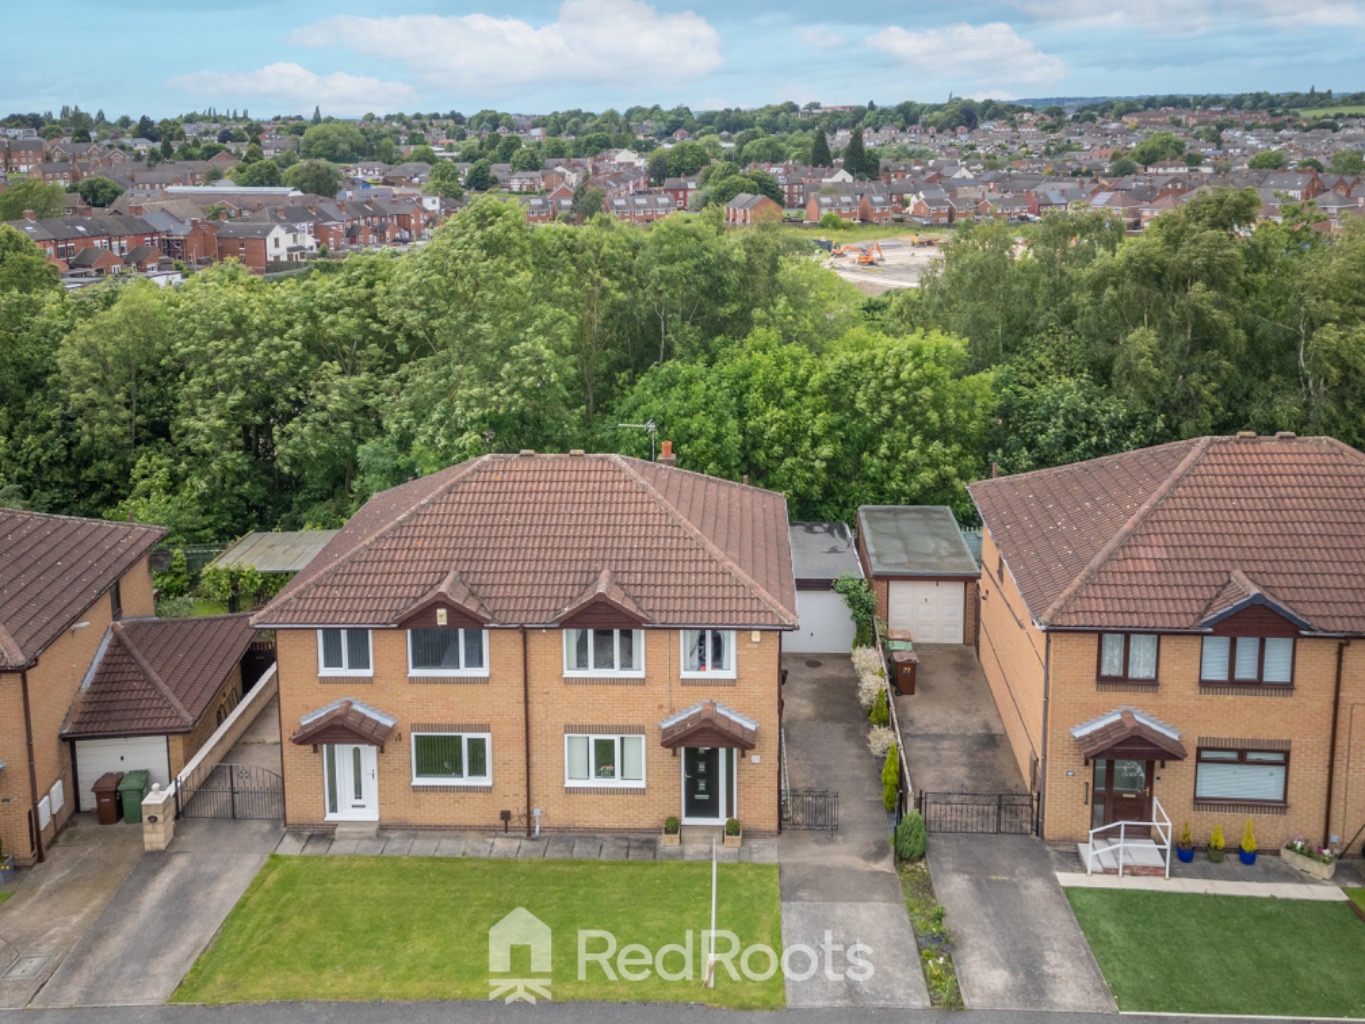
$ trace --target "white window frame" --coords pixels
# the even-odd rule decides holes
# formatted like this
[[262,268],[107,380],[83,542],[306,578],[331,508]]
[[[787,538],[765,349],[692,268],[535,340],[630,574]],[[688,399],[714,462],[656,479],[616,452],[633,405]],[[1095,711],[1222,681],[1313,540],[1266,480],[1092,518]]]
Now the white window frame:
[[[463,667],[458,669],[420,668],[414,666],[412,658],[414,629],[406,630],[407,637],[408,677],[489,677],[489,649],[488,632],[485,628],[479,630],[482,646],[482,667],[472,669]],[[465,630],[460,627],[433,627],[437,629],[452,629],[457,631],[461,666],[465,661]]]
[[[614,663],[620,664],[620,634],[628,632],[635,635],[635,653],[639,668],[626,670],[589,667],[588,669],[580,669],[572,667],[572,638],[579,632],[605,632],[609,630],[565,628],[563,632],[563,660],[565,677],[608,677],[641,678],[645,676],[645,660],[644,631],[640,629],[616,629],[610,630],[614,635]],[[594,649],[591,636],[588,646],[590,662]]]
[[[735,630],[704,628],[679,630],[681,678],[702,679],[709,678],[735,679],[737,674],[737,635]],[[718,633],[722,635],[723,650],[728,653],[730,665],[727,669],[706,669],[690,670],[685,667],[688,661],[689,636],[699,633],[707,634]],[[712,650],[709,642],[706,646],[706,651]]]
[[[459,733],[422,730],[410,732],[410,749],[412,773],[412,783],[413,787],[465,785],[492,786],[492,764],[491,733]],[[459,777],[424,777],[417,774],[416,751],[417,739],[423,736],[460,737],[462,761],[467,773]],[[485,775],[477,776],[468,774],[467,769],[470,762],[469,755],[469,740],[483,740],[485,745]]]
[[[564,778],[566,787],[610,787],[644,789],[647,783],[647,754],[643,735],[638,733],[596,734],[571,733],[564,736]],[[596,776],[593,764],[593,756],[596,744],[600,740],[611,740],[616,744],[615,760],[618,767],[623,761],[623,740],[639,741],[641,778],[637,780],[602,778]],[[589,777],[585,779],[574,779],[570,777],[569,748],[572,739],[583,739],[587,740]]]
[[[373,677],[374,655],[371,630],[367,628],[359,629],[348,627],[324,627],[316,630],[319,676],[346,676]],[[370,665],[363,669],[353,669],[349,667],[350,651],[348,640],[345,634],[349,632],[365,632]],[[324,659],[323,634],[329,630],[336,630],[342,634],[341,652],[342,652],[343,667],[336,668],[326,666]]]

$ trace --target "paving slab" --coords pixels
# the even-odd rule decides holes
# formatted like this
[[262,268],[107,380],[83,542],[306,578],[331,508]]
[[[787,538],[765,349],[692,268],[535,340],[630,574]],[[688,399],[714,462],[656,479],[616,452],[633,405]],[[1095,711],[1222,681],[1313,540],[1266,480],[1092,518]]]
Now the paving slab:
[[[111,1005],[157,1005],[165,1003],[282,838],[282,827],[274,822],[197,819],[180,822],[170,851],[144,854],[123,885],[33,1000],[33,1008]],[[136,974],[129,979],[129,951],[136,950]]]
[[462,857],[478,857],[487,858],[492,856],[493,840],[489,838],[472,837],[465,839]]
[[329,855],[353,855],[359,852],[359,848],[360,840],[352,839],[336,839],[331,842],[328,852]]
[[683,860],[683,848],[678,844],[677,846],[661,846],[656,853],[656,860],[676,862]]
[[413,838],[404,838],[389,836],[386,841],[382,852],[383,856],[405,856],[410,855],[415,841]]
[[467,843],[463,837],[449,837],[440,839],[438,843],[437,854],[443,857],[463,857]]
[[[782,936],[784,956],[790,960],[786,984],[788,1008],[845,1007],[929,1007],[931,1002],[923,975],[916,961],[908,969],[903,951],[916,949],[915,939],[903,906],[895,904],[808,903],[784,901],[782,908]],[[849,948],[857,944],[863,947],[851,953]]]
[[409,856],[436,856],[441,839],[434,836],[419,836],[413,839],[408,851]]
[[603,840],[599,837],[585,837],[574,837],[573,854],[573,859],[587,859],[594,860],[599,859],[602,850]]
[[545,857],[548,843],[545,836],[539,837],[529,837],[521,840],[517,855],[518,859],[541,859]]
[[658,839],[632,839],[629,841],[628,860],[657,860]]
[[333,843],[332,837],[324,834],[316,834],[308,836],[302,851],[302,855],[327,855]]
[[496,859],[513,859],[517,857],[522,844],[522,839],[514,836],[498,836],[491,841],[491,850],[488,855]]
[[548,859],[566,859],[573,857],[576,842],[573,836],[549,836],[546,841],[543,856]]
[[375,856],[382,855],[388,843],[387,837],[377,835],[377,837],[355,840],[355,847],[353,852],[360,855]]
[[625,860],[628,854],[630,842],[628,838],[619,836],[608,836],[603,839],[599,860]]
[[275,852],[284,855],[297,855],[303,852],[307,837],[299,833],[293,832],[286,832],[277,847]]

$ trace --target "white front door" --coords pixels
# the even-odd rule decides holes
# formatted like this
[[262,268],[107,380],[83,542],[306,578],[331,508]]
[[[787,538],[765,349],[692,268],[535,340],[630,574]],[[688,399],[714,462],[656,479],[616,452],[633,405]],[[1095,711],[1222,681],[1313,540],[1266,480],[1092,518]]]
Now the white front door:
[[958,581],[891,581],[889,589],[888,625],[892,629],[909,631],[914,642],[932,644],[960,644],[964,642],[965,585]]
[[374,746],[357,744],[333,744],[323,746],[327,820],[345,820],[378,821],[377,772],[377,752]]

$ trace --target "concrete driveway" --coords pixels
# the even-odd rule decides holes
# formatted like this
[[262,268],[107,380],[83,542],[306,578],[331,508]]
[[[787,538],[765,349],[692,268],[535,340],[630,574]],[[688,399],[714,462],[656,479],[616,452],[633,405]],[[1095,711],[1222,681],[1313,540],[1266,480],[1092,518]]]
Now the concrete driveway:
[[28,1005],[115,896],[142,856],[142,835],[140,826],[122,824],[100,827],[94,823],[94,814],[78,815],[78,824],[63,831],[57,844],[48,850],[45,862],[20,873],[15,894],[0,907],[0,1008],[21,1008]]
[[116,894],[71,949],[52,976],[32,1000],[31,1007],[163,1004],[168,999],[196,958],[204,950],[283,834],[278,822],[183,819],[169,852],[143,854]]
[[[788,1007],[927,1007],[930,1003],[892,854],[886,814],[881,802],[880,767],[866,747],[867,723],[856,700],[856,678],[848,656],[792,655],[782,660],[789,673],[783,692],[788,785],[839,792],[839,828],[837,833],[784,831],[778,842],[784,950],[801,944],[817,950],[823,945],[861,943],[871,948],[872,977],[864,982],[842,977],[849,962],[843,954],[829,954],[827,968],[803,979],[787,978]],[[797,960],[793,965],[804,974],[805,961]]]

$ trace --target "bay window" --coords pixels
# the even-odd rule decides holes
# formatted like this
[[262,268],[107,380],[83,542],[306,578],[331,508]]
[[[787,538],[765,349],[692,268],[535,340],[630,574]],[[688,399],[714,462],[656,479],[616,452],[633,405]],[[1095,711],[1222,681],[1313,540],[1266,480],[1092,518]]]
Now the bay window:
[[733,630],[694,629],[681,631],[682,645],[682,676],[718,675],[731,677],[735,675],[735,634]]
[[1293,682],[1294,638],[1227,637],[1207,636],[1203,638],[1200,678],[1202,682],[1248,684],[1259,683],[1285,685]]
[[643,675],[643,632],[639,630],[593,629],[566,629],[564,633],[565,641],[565,675]]
[[1273,803],[1286,802],[1289,752],[1285,751],[1264,751],[1245,749],[1224,749],[1200,748],[1197,753],[1195,800]]
[[635,734],[608,735],[570,734],[565,737],[566,785],[644,787],[644,736]]
[[369,629],[349,629],[331,628],[318,630],[319,673],[325,675],[372,675],[370,633]]

